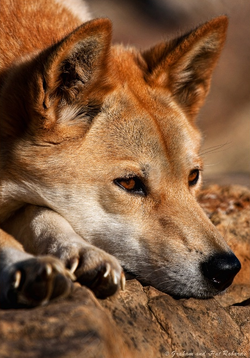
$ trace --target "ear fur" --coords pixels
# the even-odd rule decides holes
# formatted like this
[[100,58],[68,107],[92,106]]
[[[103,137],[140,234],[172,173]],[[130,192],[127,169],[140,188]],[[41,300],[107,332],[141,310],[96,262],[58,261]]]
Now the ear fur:
[[[90,118],[97,109],[98,105],[93,98],[88,98],[98,80],[99,96],[98,102],[101,102],[102,80],[107,69],[109,51],[111,40],[111,22],[107,19],[97,19],[88,22],[78,28],[58,43],[41,53],[37,61],[42,64],[42,68],[35,77],[36,85],[37,86],[36,111],[43,119],[43,127],[50,130],[58,121],[62,123],[72,119],[72,115],[81,117],[82,123],[85,112],[93,109],[93,113],[89,113],[86,117]],[[105,87],[105,81],[103,81],[103,87]]]
[[153,86],[158,86],[168,88],[177,102],[182,108],[190,120],[194,119],[203,103],[205,98],[208,93],[210,86],[212,71],[216,64],[225,40],[228,21],[227,16],[221,16],[210,21],[190,32],[182,36],[167,43],[162,43],[143,53],[142,55],[147,64],[147,69],[146,80]]
[[106,19],[96,19],[83,24],[61,40],[50,47],[37,54],[31,54],[23,58],[15,64],[8,73],[0,99],[0,106],[2,117],[2,126],[3,130],[0,134],[1,137],[19,137],[24,134],[34,138],[39,142],[59,143],[65,140],[84,136],[101,107],[104,95],[112,88],[109,79],[109,56],[112,28],[110,20]]

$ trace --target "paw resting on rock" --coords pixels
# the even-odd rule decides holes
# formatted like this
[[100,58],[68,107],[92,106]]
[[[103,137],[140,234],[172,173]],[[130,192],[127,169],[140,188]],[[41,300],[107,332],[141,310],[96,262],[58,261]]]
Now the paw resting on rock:
[[73,256],[65,262],[51,256],[32,257],[8,266],[1,275],[0,300],[0,308],[12,308],[33,307],[47,304],[51,300],[55,298],[68,296],[72,288],[72,281],[76,280],[82,285],[86,286],[91,289],[98,298],[105,298],[112,295],[119,289],[125,290],[125,276],[121,267],[116,259],[112,256],[94,247],[78,250],[78,254]]
[[2,274],[1,277],[0,307],[3,308],[10,308],[33,307],[46,304],[53,298],[62,297],[66,297],[71,292],[72,284],[72,279],[74,279],[74,275],[64,267],[63,263],[51,256],[46,256],[42,257],[36,257],[27,259],[8,266]]
[[114,294],[119,289],[125,290],[125,276],[121,267],[116,258],[101,250],[95,247],[89,247],[85,248],[81,248],[78,252],[73,254],[65,263],[67,268],[76,276],[76,280],[81,284],[90,288],[98,298],[105,298]]

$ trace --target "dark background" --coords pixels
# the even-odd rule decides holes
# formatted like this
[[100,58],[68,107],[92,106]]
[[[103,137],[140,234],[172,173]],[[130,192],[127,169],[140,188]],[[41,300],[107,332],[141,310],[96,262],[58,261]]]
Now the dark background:
[[205,163],[205,183],[216,182],[223,184],[244,184],[250,186],[250,54],[250,0],[244,0],[115,0],[87,0],[92,17],[109,17],[113,23],[113,42],[134,45],[141,49],[149,48],[158,42],[182,33],[214,17],[225,14],[229,16],[229,27],[227,41],[218,65],[214,73],[211,90],[206,102],[198,118],[198,124],[204,134],[204,144],[202,150]]

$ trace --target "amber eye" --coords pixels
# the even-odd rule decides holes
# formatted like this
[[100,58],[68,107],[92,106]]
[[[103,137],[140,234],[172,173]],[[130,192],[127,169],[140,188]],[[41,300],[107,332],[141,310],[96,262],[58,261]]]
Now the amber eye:
[[195,169],[191,171],[189,175],[188,180],[189,186],[192,186],[196,185],[199,179],[199,170],[197,169]]
[[146,191],[145,186],[141,180],[137,177],[131,177],[129,178],[119,178],[114,180],[114,183],[121,188],[131,193],[146,196]]
[[122,180],[118,183],[125,189],[128,190],[133,190],[135,188],[136,184],[136,182],[134,178],[128,178],[130,179]]

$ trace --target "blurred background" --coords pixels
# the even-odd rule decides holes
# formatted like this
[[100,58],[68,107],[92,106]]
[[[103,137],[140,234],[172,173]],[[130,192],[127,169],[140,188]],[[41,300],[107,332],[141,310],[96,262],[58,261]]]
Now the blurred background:
[[250,187],[250,21],[250,0],[244,0],[115,0],[87,0],[92,17],[109,17],[113,23],[113,42],[133,45],[140,49],[146,49],[161,41],[182,33],[214,17],[225,14],[229,16],[229,27],[227,41],[218,65],[214,73],[211,90],[205,104],[198,117],[198,124],[204,136],[204,143],[202,149],[202,154],[205,165],[204,178],[205,185],[210,183],[227,184],[241,184]]

